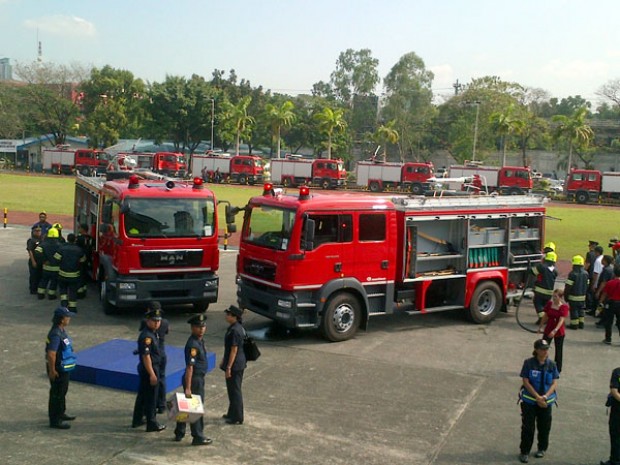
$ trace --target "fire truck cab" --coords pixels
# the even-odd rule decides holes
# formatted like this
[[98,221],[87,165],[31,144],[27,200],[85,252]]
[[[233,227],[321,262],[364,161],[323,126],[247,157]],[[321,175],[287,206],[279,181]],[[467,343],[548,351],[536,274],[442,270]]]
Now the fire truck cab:
[[200,178],[191,183],[168,180],[144,179],[131,172],[116,172],[114,181],[77,175],[75,197],[75,211],[76,231],[79,224],[87,224],[94,239],[91,274],[93,279],[99,282],[103,309],[107,313],[112,313],[121,308],[144,305],[151,300],[159,300],[163,305],[192,303],[196,312],[205,311],[210,303],[218,301],[218,279],[217,272],[219,265],[217,200],[212,192],[204,187]]
[[281,195],[266,186],[265,195],[252,198],[243,209],[245,213],[237,265],[239,306],[272,319],[289,328],[319,328],[326,339],[338,342],[353,337],[359,327],[365,328],[371,316],[401,312],[419,314],[463,308],[475,323],[491,322],[509,300],[519,295],[526,282],[529,263],[541,259],[546,198],[536,196],[390,197],[365,194],[310,194],[308,187],[301,187],[299,195]]

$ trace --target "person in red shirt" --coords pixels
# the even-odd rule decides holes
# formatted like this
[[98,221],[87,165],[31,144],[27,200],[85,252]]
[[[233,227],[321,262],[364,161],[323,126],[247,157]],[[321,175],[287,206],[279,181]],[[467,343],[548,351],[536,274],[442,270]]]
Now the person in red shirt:
[[541,320],[538,332],[543,334],[543,338],[549,343],[553,340],[554,343],[555,355],[554,359],[557,366],[558,372],[562,372],[563,348],[563,343],[565,336],[565,320],[569,314],[569,306],[563,299],[563,290],[559,289],[555,289],[552,294],[552,298],[545,306],[543,310],[544,314]]
[[605,338],[602,342],[609,345],[611,344],[611,330],[615,316],[616,324],[620,332],[620,266],[616,265],[614,268],[614,278],[607,282],[603,290],[600,300],[600,302],[606,305],[606,308],[603,314],[603,324],[605,328]]

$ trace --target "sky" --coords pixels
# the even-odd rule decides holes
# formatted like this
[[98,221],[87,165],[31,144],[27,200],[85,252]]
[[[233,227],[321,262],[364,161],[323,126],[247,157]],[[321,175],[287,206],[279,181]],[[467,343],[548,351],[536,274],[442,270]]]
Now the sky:
[[41,41],[43,60],[62,64],[78,63],[100,67],[107,65],[129,70],[145,81],[163,81],[167,75],[202,75],[209,79],[214,69],[235,70],[237,76],[275,92],[291,94],[309,93],[314,83],[329,80],[340,53],[350,48],[357,50],[368,48],[379,61],[379,73],[382,80],[403,54],[415,52],[434,74],[433,91],[438,96],[451,95],[456,80],[464,84],[475,78],[491,75],[529,87],[543,89],[557,99],[577,94],[596,104],[601,99],[595,94],[601,86],[620,77],[620,28],[618,24],[619,0],[522,0],[518,2],[491,0],[253,0],[43,0],[0,0],[0,58],[9,57],[12,64],[33,62],[37,57],[37,37]]

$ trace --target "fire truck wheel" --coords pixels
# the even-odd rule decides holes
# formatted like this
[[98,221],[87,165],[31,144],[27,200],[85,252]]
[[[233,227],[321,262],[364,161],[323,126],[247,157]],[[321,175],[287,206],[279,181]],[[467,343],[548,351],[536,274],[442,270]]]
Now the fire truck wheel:
[[479,324],[483,323],[487,323],[493,320],[500,311],[502,304],[502,295],[500,289],[496,283],[487,281],[478,285],[471,299],[469,311],[469,316],[472,321]]
[[575,198],[578,204],[585,204],[588,202],[589,196],[587,192],[581,191],[576,193]]
[[321,183],[321,185],[322,189],[326,190],[330,188],[331,187],[331,183],[329,179],[323,179]]
[[117,309],[108,299],[108,285],[106,280],[100,280],[100,299],[104,313],[107,315],[111,315],[116,313]]
[[83,167],[80,169],[80,173],[84,176],[88,176],[90,175],[90,171],[88,167]]
[[411,192],[416,195],[420,195],[423,193],[423,189],[421,184],[417,183],[415,183],[410,186],[410,188]]
[[369,190],[372,192],[380,192],[381,190],[380,184],[376,181],[372,181],[369,186]]
[[240,175],[239,178],[239,183],[243,185],[247,184],[247,177],[244,175]]
[[254,186],[256,183],[256,179],[252,177],[248,179],[248,184],[252,186]]
[[321,325],[321,332],[324,338],[332,342],[337,342],[346,340],[352,338],[355,334],[359,326],[361,317],[361,311],[360,304],[357,298],[348,293],[339,293],[332,297],[327,303],[323,315]]
[[522,194],[522,190],[521,189],[517,187],[510,188],[509,195],[520,195]]

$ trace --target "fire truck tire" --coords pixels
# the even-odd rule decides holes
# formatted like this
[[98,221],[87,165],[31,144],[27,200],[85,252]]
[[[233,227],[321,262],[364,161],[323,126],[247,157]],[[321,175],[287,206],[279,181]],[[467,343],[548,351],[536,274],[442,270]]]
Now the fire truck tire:
[[330,298],[325,307],[322,318],[321,325],[321,332],[324,338],[332,342],[338,342],[350,339],[355,335],[360,324],[361,316],[361,306],[359,301],[356,297],[349,293],[344,292],[337,294]]
[[589,199],[589,195],[587,192],[583,191],[580,191],[575,194],[575,196],[576,202],[580,204],[585,204],[587,203]]
[[253,177],[252,177],[248,179],[248,183],[250,186],[254,186],[256,183],[256,179]]
[[88,167],[84,167],[80,168],[80,173],[84,176],[88,176],[90,175],[90,171]]
[[331,183],[329,179],[324,179],[321,181],[321,185],[322,189],[326,190],[330,188],[331,187]]
[[410,190],[413,194],[418,195],[424,194],[423,193],[423,189],[422,185],[418,183],[415,183],[410,186]]
[[379,183],[380,182],[374,181],[372,182],[371,182],[369,186],[369,190],[372,192],[379,192],[381,191],[381,187]]
[[470,303],[469,314],[469,318],[474,322],[478,324],[487,323],[493,320],[501,310],[502,304],[502,295],[499,286],[493,282],[487,281],[481,283],[477,286]]
[[198,301],[200,302],[195,302],[191,305],[193,305],[193,311],[196,313],[203,313],[207,311],[209,307],[209,302]]
[[522,194],[522,190],[521,189],[517,187],[514,187],[509,190],[509,195],[520,195]]
[[238,179],[239,179],[239,183],[243,185],[247,184],[247,177],[244,175],[240,175]]
[[110,303],[108,299],[108,284],[106,279],[100,281],[100,299],[104,313],[107,315],[114,315],[117,311],[117,307]]

